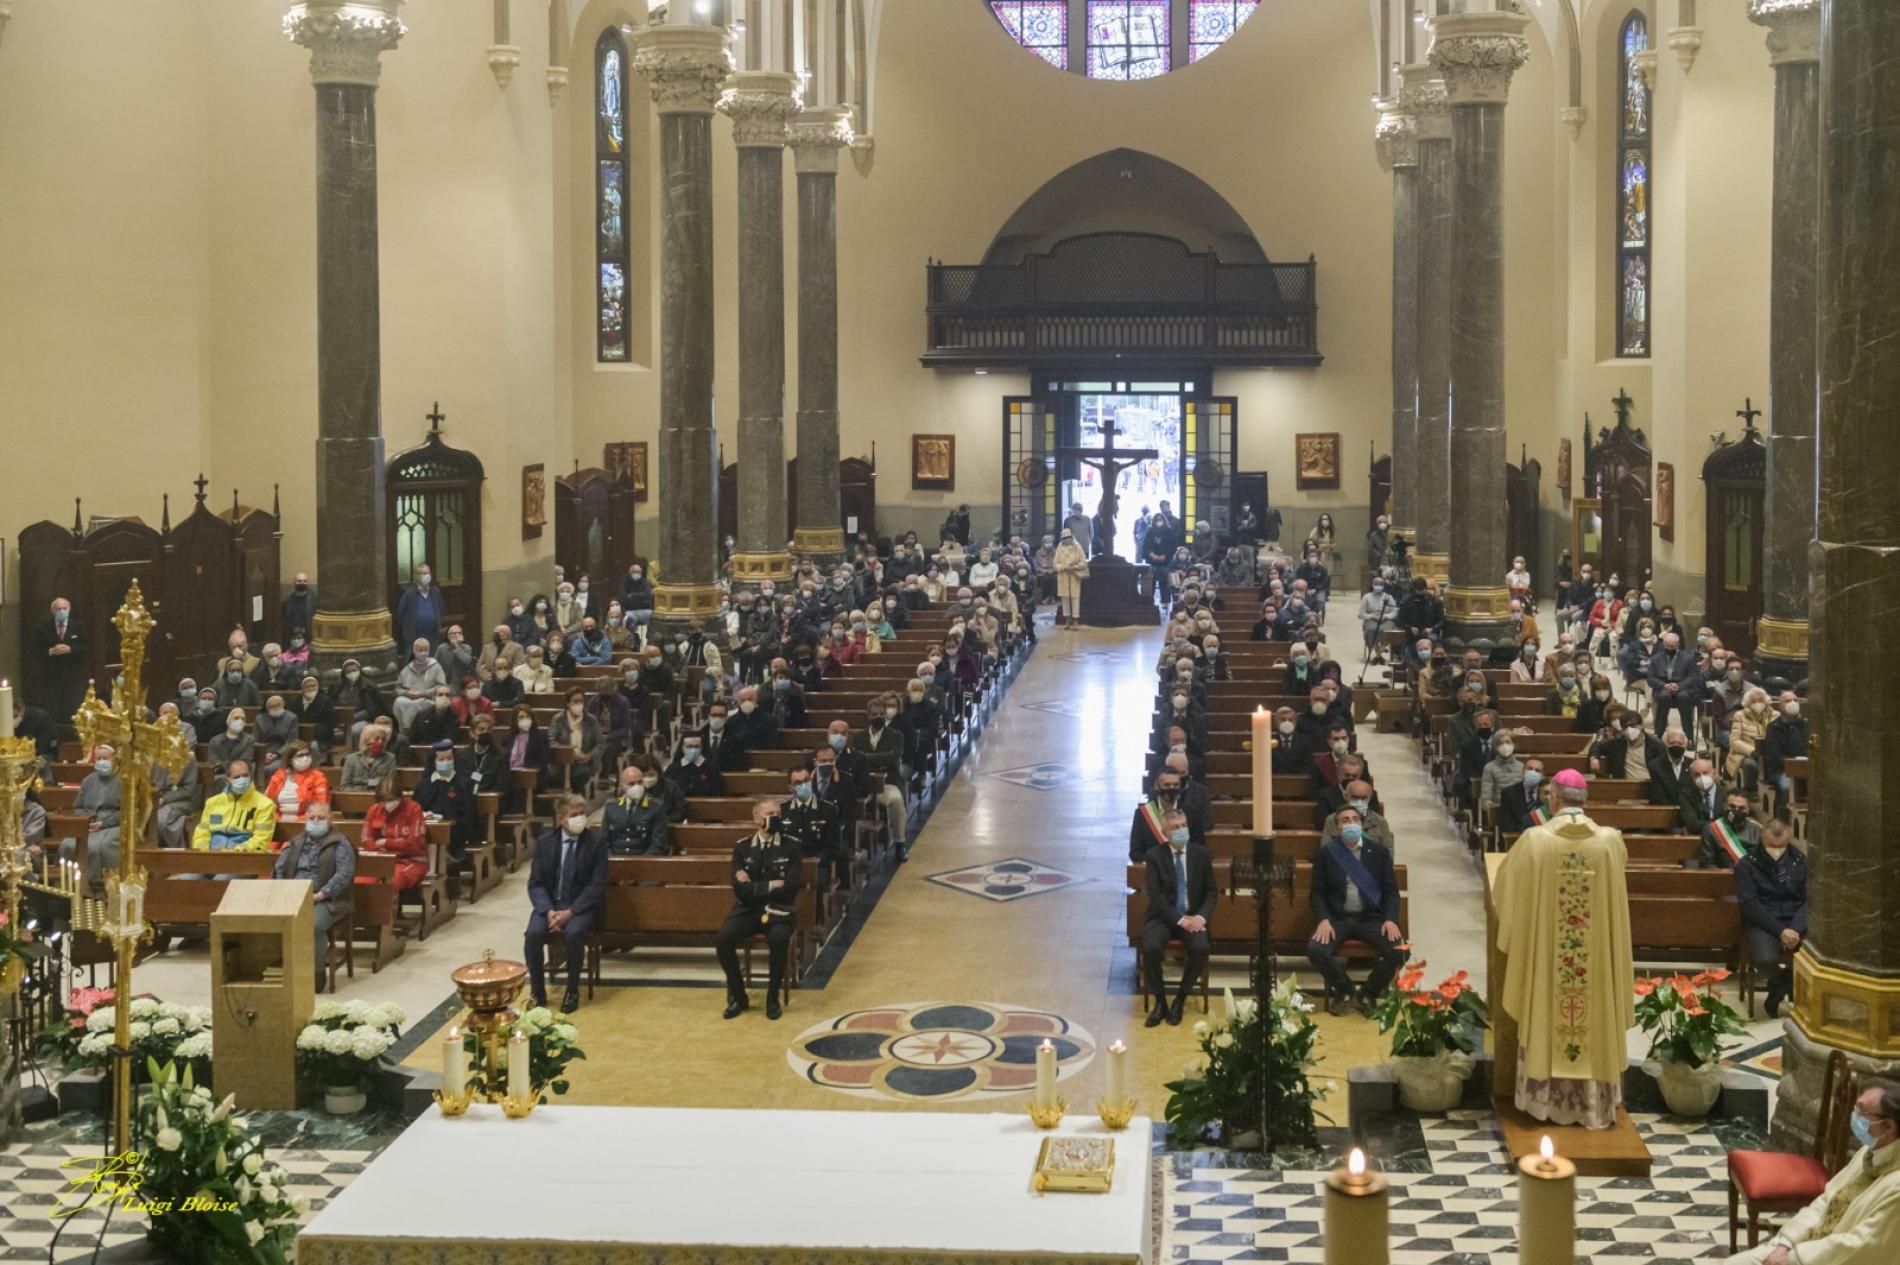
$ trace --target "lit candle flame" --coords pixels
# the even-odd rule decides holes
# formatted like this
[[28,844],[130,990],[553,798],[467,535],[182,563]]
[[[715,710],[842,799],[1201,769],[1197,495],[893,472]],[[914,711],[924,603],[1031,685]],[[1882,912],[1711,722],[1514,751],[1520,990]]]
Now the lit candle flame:
[[1350,1175],[1356,1178],[1364,1175],[1366,1168],[1366,1158],[1364,1152],[1358,1148],[1353,1148],[1350,1153],[1347,1162],[1347,1168]]
[[1547,1134],[1541,1138],[1540,1151],[1543,1161],[1547,1164],[1554,1160],[1555,1150],[1552,1140]]
[[1109,1050],[1112,1053],[1120,1054],[1125,1052],[1127,1047],[1122,1040],[1118,1039],[1111,1043]]
[[447,1038],[451,1043],[460,1040],[460,1027],[452,1025],[448,1031]]
[[1039,1050],[1054,1050],[1053,1044],[1050,1039],[1045,1038],[1038,1047]]

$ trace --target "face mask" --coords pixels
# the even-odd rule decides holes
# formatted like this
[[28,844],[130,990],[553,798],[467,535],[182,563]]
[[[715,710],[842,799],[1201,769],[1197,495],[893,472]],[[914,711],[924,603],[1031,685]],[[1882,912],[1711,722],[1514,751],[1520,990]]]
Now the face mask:
[[1565,674],[1560,677],[1560,687],[1566,691],[1571,691],[1575,689],[1577,685],[1577,680],[1575,676],[1571,674]]
[[1870,1122],[1864,1117],[1855,1112],[1850,1118],[1850,1129],[1856,1141],[1863,1147],[1872,1148],[1876,1145],[1872,1135]]
[[697,746],[683,748],[682,758],[688,765],[697,765],[702,760],[701,749]]
[[1178,827],[1170,832],[1170,841],[1177,846],[1182,846],[1189,842],[1191,833],[1187,828]]
[[378,756],[383,752],[385,744],[383,739],[377,739],[367,744],[366,749],[369,755]]
[[1308,664],[1309,660],[1307,655],[1302,654],[1294,656],[1293,662],[1296,668],[1304,671]]
[[1798,717],[1800,710],[1800,704],[1797,702],[1788,702],[1783,707],[1784,714],[1789,717]]
[[113,762],[109,759],[101,759],[94,762],[94,768],[97,773],[102,776],[108,776],[112,773],[113,767]]
[[527,733],[532,729],[532,722],[531,718],[525,717],[517,722],[517,727],[520,732]]
[[1652,601],[1645,599],[1640,602],[1640,608],[1644,611],[1648,611],[1652,609]]
[[292,765],[293,769],[300,772],[308,770],[311,766],[312,762],[312,757],[308,755],[299,755],[293,758]]
[[801,801],[809,799],[813,793],[813,788],[809,782],[796,784],[793,789],[794,796]]
[[1323,716],[1326,712],[1327,708],[1325,702],[1314,702],[1309,705],[1309,712],[1316,716]]
[[1611,696],[1611,692],[1607,690],[1599,690],[1594,692],[1595,699],[1600,702],[1607,702]]
[[445,711],[449,706],[451,700],[446,696],[436,696],[432,701],[434,710],[438,711]]
[[1189,700],[1187,696],[1178,694],[1173,696],[1172,701],[1173,707],[1178,711],[1185,711]]
[[1279,732],[1282,736],[1290,736],[1294,733],[1296,726],[1293,721],[1288,720],[1279,722],[1278,728]]
[[229,779],[227,786],[231,794],[235,796],[242,796],[250,787],[252,779],[248,776],[237,776]]
[[355,669],[350,669],[345,671],[344,676],[347,681],[355,682],[360,676],[360,671]]
[[912,703],[921,703],[924,697],[924,691],[920,690],[908,690],[907,694]]
[[1627,726],[1625,729],[1625,735],[1628,742],[1632,744],[1641,743],[1643,738],[1643,732],[1640,726]]
[[1369,801],[1361,798],[1356,798],[1349,801],[1352,806],[1363,815],[1369,808]]
[[240,683],[243,679],[243,675],[241,671],[237,670],[232,670],[227,673],[227,680],[233,684]]
[[1357,823],[1346,823],[1341,826],[1340,830],[1341,838],[1349,844],[1359,843],[1363,837],[1363,827]]
[[845,748],[847,739],[845,735],[835,734],[828,735],[828,745],[835,751],[841,751]]
[[1342,754],[1349,748],[1349,742],[1345,739],[1335,739],[1329,743],[1331,750],[1337,754]]
[[1729,822],[1734,825],[1739,826],[1743,824],[1746,820],[1748,815],[1746,809],[1741,809],[1731,808],[1726,815]]
[[241,718],[230,720],[228,727],[228,733],[234,736],[241,734],[245,727],[245,722]]
[[564,824],[568,833],[577,836],[583,833],[587,824],[587,817],[582,814],[570,814],[565,820]]
[[754,700],[748,699],[740,702],[739,707],[742,714],[749,715],[755,711],[757,705]]
[[1714,778],[1710,775],[1701,775],[1695,778],[1695,785],[1701,790],[1706,791],[1712,788],[1714,784]]
[[439,775],[450,775],[453,771],[454,765],[452,760],[437,760],[434,767]]
[[200,713],[207,713],[213,710],[215,700],[201,699],[197,701],[196,710]]
[[1523,784],[1527,792],[1534,792],[1541,780],[1541,772],[1534,769],[1526,771],[1523,776]]
[[535,609],[537,613],[546,613],[549,605],[544,601],[540,601],[535,604]]
[[330,822],[326,820],[312,820],[306,822],[305,833],[313,839],[324,839],[330,831]]
[[1497,754],[1503,758],[1508,758],[1513,755],[1515,748],[1513,743],[1501,742],[1496,747]]
[[774,687],[775,691],[787,691],[792,683],[788,677],[779,677],[774,679]]
[[1165,803],[1174,803],[1179,793],[1179,786],[1168,787],[1157,787],[1157,798]]
[[884,715],[886,719],[895,719],[898,713],[898,709],[893,706],[887,706],[884,711]]
[[708,724],[711,732],[718,733],[722,731],[726,723],[726,717],[722,716],[713,716],[708,718]]
[[644,778],[629,782],[623,788],[623,796],[632,799],[638,799],[644,795]]

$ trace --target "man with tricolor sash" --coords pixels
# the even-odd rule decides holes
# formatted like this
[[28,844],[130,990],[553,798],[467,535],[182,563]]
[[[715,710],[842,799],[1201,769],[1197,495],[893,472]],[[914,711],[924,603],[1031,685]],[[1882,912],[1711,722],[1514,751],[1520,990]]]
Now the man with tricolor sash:
[[1761,829],[1750,817],[1748,796],[1740,791],[1732,791],[1726,796],[1722,813],[1714,818],[1702,829],[1698,863],[1702,868],[1734,868],[1747,853],[1761,847]]

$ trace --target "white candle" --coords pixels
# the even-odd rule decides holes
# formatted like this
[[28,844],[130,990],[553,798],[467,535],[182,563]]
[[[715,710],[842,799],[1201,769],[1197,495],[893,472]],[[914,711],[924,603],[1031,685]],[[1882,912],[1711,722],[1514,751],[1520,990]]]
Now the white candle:
[[452,1025],[445,1038],[444,1051],[443,1090],[446,1097],[459,1097],[465,1092],[467,1065],[461,1028]]
[[1526,1156],[1519,1162],[1520,1260],[1523,1265],[1571,1265],[1575,1258],[1575,1164],[1557,1155],[1548,1134],[1542,1139],[1539,1156]]
[[1273,779],[1271,759],[1273,744],[1273,716],[1263,707],[1257,707],[1252,718],[1252,795],[1253,835],[1261,839],[1273,835],[1273,808],[1272,799]]
[[1045,1038],[1036,1049],[1036,1074],[1034,1094],[1035,1105],[1041,1109],[1049,1109],[1054,1107],[1056,1100],[1057,1069],[1055,1048],[1050,1040]]
[[1126,1060],[1127,1048],[1124,1042],[1118,1039],[1108,1047],[1107,1075],[1108,1076],[1107,1101],[1112,1106],[1118,1106],[1127,1100],[1126,1085]]
[[526,1033],[517,1029],[509,1041],[508,1054],[508,1096],[525,1101],[531,1097],[530,1058],[529,1042]]
[[1388,1186],[1382,1175],[1369,1171],[1364,1153],[1355,1147],[1344,1166],[1331,1172],[1326,1181],[1323,1248],[1325,1265],[1389,1265]]
[[15,720],[13,691],[10,682],[0,678],[0,738],[11,738],[15,736]]

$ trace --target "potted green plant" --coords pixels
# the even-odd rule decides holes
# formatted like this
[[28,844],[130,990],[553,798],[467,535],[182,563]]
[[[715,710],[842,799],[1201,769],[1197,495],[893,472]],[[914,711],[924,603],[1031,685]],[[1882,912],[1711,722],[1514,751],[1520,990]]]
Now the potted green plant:
[[300,1032],[296,1040],[298,1068],[308,1084],[322,1089],[324,1109],[333,1114],[348,1114],[362,1110],[379,1071],[381,1055],[396,1043],[404,1016],[400,1008],[391,1003],[374,1004],[328,1000],[319,1002],[309,1023]]
[[[576,1027],[568,1016],[556,1014],[548,1007],[532,1007],[500,1030],[496,1049],[506,1051],[513,1036],[518,1032],[526,1036],[529,1047],[529,1080],[536,1102],[547,1103],[550,1094],[563,1097],[570,1089],[565,1070],[571,1062],[585,1058]],[[493,1067],[485,1066],[485,1048],[478,1034],[470,1030],[465,1032],[464,1041],[474,1075],[481,1080],[488,1092],[498,1095],[506,1091],[508,1083],[507,1056],[504,1052]]]
[[1419,1112],[1444,1112],[1457,1105],[1479,1052],[1488,1023],[1486,1006],[1462,970],[1431,987],[1421,987],[1427,962],[1408,963],[1380,999],[1374,1011],[1381,1033],[1392,1033],[1390,1054],[1401,1105]]
[[1708,1115],[1720,1093],[1720,1065],[1725,1045],[1723,1038],[1745,1035],[1746,1030],[1738,1013],[1715,994],[1713,987],[1728,978],[1729,972],[1717,969],[1692,976],[1648,977],[1635,981],[1636,1017],[1639,1028],[1650,1037],[1650,1050],[1644,1069],[1657,1079],[1671,1113],[1692,1118]]

